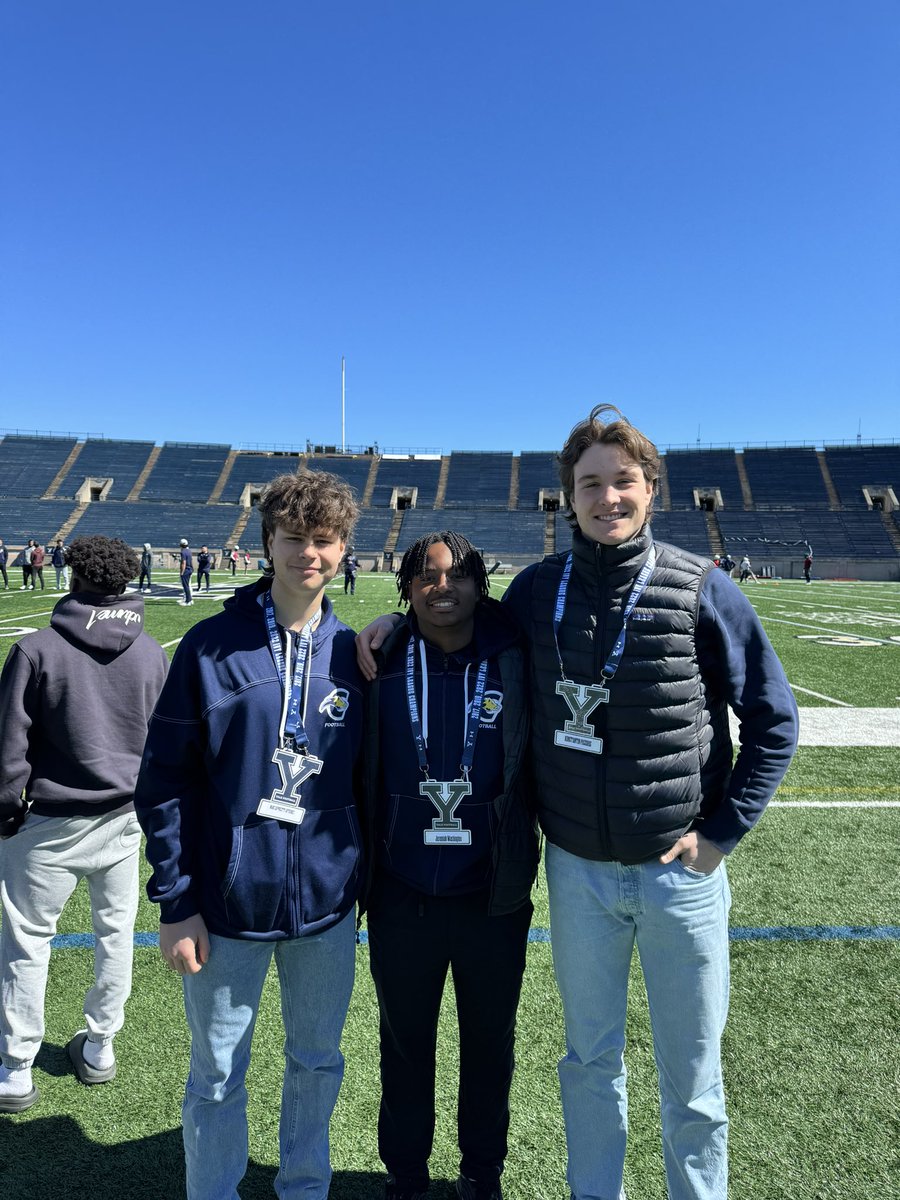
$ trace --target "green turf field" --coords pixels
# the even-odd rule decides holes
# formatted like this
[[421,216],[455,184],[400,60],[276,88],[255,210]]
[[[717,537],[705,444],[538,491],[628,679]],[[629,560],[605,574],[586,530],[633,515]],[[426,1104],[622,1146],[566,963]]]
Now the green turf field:
[[[731,1118],[733,1200],[887,1200],[900,1195],[900,736],[900,585],[812,583],[747,584],[747,591],[783,661],[811,730],[765,818],[728,861],[733,893],[732,1005],[724,1046]],[[177,1197],[182,1194],[179,1113],[188,1049],[179,984],[150,946],[136,950],[134,990],[124,1030],[116,1042],[120,1077],[110,1086],[86,1089],[73,1077],[63,1047],[81,1023],[80,1006],[91,976],[91,950],[64,946],[53,953],[47,1004],[47,1035],[34,1072],[43,1100],[25,1115],[0,1117],[0,1194],[13,1200]],[[564,1142],[555,1068],[564,1043],[548,943],[531,943],[520,1017],[510,1154],[503,1185],[510,1200],[566,1200]],[[377,1014],[364,945],[358,948],[358,975],[344,1042],[347,1071],[332,1130],[335,1200],[381,1197],[383,1178],[376,1150]],[[626,1183],[629,1200],[664,1200],[655,1077],[646,1006],[639,974],[635,970],[629,1011],[630,1139]],[[251,1169],[241,1191],[244,1200],[271,1196],[275,1172],[282,1035],[275,988],[269,987],[258,1023],[250,1076]],[[448,1008],[440,1052],[438,1131],[432,1164],[434,1200],[449,1200],[456,1171],[454,1029]],[[172,651],[185,629],[215,609],[231,589],[225,573],[215,574],[223,592],[181,609],[175,573],[158,575],[170,592],[147,600],[147,629]],[[55,595],[0,592],[0,661],[20,632],[47,624]],[[341,584],[329,590],[339,615],[355,628],[396,603],[390,577],[360,576],[356,598],[344,597]],[[90,926],[86,894],[80,888],[63,917],[59,934],[85,934]],[[535,894],[535,929],[549,926],[543,882]],[[143,901],[136,930],[156,932],[156,911]],[[857,745],[838,745],[855,721]],[[494,580],[499,595],[507,580]]]

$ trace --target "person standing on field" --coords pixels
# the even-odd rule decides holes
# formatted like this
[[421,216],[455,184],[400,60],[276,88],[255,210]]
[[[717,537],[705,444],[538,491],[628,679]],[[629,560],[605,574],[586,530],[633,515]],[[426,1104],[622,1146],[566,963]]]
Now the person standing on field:
[[423,535],[405,551],[396,579],[402,601],[412,609],[384,646],[381,670],[371,689],[366,759],[375,852],[374,880],[368,900],[369,958],[379,1002],[382,1094],[378,1127],[379,1153],[388,1171],[385,1200],[413,1200],[426,1194],[435,1124],[435,1054],[441,998],[448,970],[452,974],[460,1041],[458,1136],[461,1158],[456,1190],[461,1200],[502,1200],[501,1177],[506,1157],[516,1018],[532,910],[530,895],[539,857],[537,827],[526,798],[527,713],[523,701],[525,669],[519,631],[508,610],[491,598],[483,559],[465,538],[451,530]]
[[95,939],[94,982],[84,1001],[85,1028],[66,1047],[77,1076],[86,1085],[107,1083],[117,1074],[112,1041],[124,1023],[124,1005],[131,989],[134,921],[137,907],[140,830],[133,810],[133,793],[149,718],[165,677],[168,659],[159,644],[143,632],[143,603],[139,596],[122,594],[139,565],[126,543],[99,535],[75,540],[65,553],[72,571],[71,592],[55,604],[49,627],[23,636],[11,649],[0,676],[0,721],[4,747],[0,760],[0,990],[0,1112],[23,1112],[40,1099],[31,1068],[44,1037],[44,1002],[51,946],[60,914],[80,879],[87,880]]
[[[505,595],[530,647],[531,752],[538,817],[546,839],[546,866],[553,960],[565,1017],[566,1049],[559,1072],[568,1154],[567,1182],[573,1200],[621,1200],[627,1135],[627,1096],[624,1057],[628,979],[636,945],[646,986],[661,1099],[662,1138],[669,1200],[727,1200],[728,1186],[727,1127],[720,1045],[728,1011],[730,893],[724,860],[760,818],[789,764],[797,743],[798,711],[783,670],[747,597],[710,560],[653,539],[651,520],[661,464],[655,445],[611,405],[600,405],[573,428],[558,459],[571,528],[572,547],[518,573]],[[733,760],[728,708],[740,723],[740,750]],[[361,653],[380,636],[360,635]]]
[[51,555],[51,562],[54,568],[56,576],[56,591],[68,591],[69,586],[68,571],[65,555],[65,548],[61,539],[57,539],[56,543]]
[[328,1128],[343,1074],[340,1040],[352,988],[355,959],[355,904],[361,883],[362,826],[357,810],[356,767],[363,731],[363,694],[350,631],[338,621],[324,590],[338,570],[358,510],[349,486],[326,472],[278,476],[264,487],[258,504],[268,571],[257,582],[237,589],[218,614],[194,625],[178,645],[168,680],[152,718],[135,795],[152,871],[146,892],[160,907],[160,953],[183,980],[185,1010],[191,1033],[191,1060],[182,1113],[188,1200],[235,1198],[248,1164],[246,1075],[264,981],[273,958],[277,969],[285,1034],[285,1074],[281,1100],[280,1165],[274,1188],[281,1200],[326,1200],[331,1177]]

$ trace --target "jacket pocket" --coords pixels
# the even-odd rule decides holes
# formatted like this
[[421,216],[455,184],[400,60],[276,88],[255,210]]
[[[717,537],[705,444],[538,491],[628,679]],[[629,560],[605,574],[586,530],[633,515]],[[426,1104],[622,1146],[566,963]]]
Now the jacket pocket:
[[237,932],[267,933],[280,930],[286,932],[290,929],[286,898],[287,842],[290,832],[275,821],[264,819],[259,822],[233,827],[230,857],[220,888],[228,923]]

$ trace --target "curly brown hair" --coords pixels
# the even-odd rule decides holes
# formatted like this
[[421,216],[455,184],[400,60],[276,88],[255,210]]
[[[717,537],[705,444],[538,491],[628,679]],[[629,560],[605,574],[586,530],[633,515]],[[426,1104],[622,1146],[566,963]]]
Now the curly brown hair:
[[277,526],[298,530],[324,530],[337,535],[342,542],[348,541],[359,514],[359,508],[353,491],[348,484],[332,473],[302,470],[294,474],[283,474],[275,477],[263,488],[257,507],[261,519],[264,554],[269,557],[269,543]]
[[78,578],[88,584],[90,588],[106,595],[119,595],[123,593],[128,582],[139,573],[139,559],[130,546],[120,539],[107,537],[103,535],[94,535],[75,539],[67,548],[65,554],[66,562]]

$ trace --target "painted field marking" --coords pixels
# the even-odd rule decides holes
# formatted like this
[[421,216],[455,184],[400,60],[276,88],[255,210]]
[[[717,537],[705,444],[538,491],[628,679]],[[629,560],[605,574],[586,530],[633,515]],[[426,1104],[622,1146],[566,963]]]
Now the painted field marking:
[[822,694],[789,682],[789,684],[793,690],[801,692],[827,701],[835,705],[848,708],[855,707],[846,702]]
[[21,614],[16,617],[4,618],[0,619],[0,624],[21,623],[24,621],[32,620],[42,616],[52,615],[53,609],[32,613]]
[[832,801],[776,801],[772,800],[767,807],[794,808],[805,808],[826,809],[837,808],[841,809],[854,808],[878,809],[885,808],[900,808],[900,800],[894,801],[881,801],[877,800],[867,801],[844,801],[840,800]]
[[162,648],[165,649],[179,644],[183,637],[180,637],[166,643],[162,644]]
[[[814,624],[790,620],[759,614],[760,620],[764,623],[777,623],[789,625],[809,630],[810,629],[840,637],[848,635],[846,629],[834,629]],[[898,642],[887,639],[880,638],[867,633],[857,635],[867,641],[885,645],[900,646]]]

